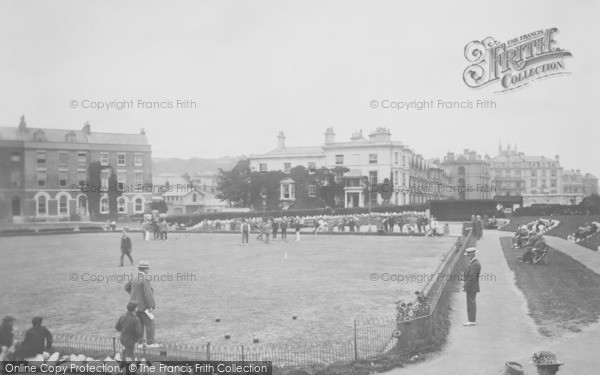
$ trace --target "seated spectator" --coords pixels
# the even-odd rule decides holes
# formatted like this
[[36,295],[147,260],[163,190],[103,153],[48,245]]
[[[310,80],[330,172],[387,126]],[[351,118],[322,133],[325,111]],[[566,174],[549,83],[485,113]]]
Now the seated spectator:
[[521,258],[522,262],[533,263],[536,258],[537,259],[543,255],[547,250],[547,245],[545,239],[542,235],[537,235],[533,244],[530,248],[528,246]]
[[532,358],[532,364],[536,366],[538,375],[554,375],[558,373],[559,369],[564,363],[559,362],[555,354],[551,352],[547,351],[541,351],[534,354]]
[[35,357],[39,354],[41,354],[45,351],[50,351],[52,347],[52,336],[48,329],[42,325],[43,317],[37,316],[32,319],[32,327],[25,332],[25,337],[21,345],[17,356],[25,359]]
[[512,239],[514,248],[518,248],[522,247],[524,240],[528,239],[529,235],[529,232],[526,225],[522,225],[516,232]]

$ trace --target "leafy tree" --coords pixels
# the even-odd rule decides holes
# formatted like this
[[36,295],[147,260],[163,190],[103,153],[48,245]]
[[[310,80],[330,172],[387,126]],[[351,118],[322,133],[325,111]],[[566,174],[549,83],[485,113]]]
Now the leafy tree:
[[383,182],[378,184],[378,191],[383,201],[382,204],[385,205],[391,205],[390,201],[393,195],[393,187],[391,182],[389,178],[385,178]]
[[227,201],[233,205],[241,207],[246,207],[250,206],[252,200],[251,195],[251,173],[249,160],[245,159],[246,160],[240,160],[231,170],[227,171],[219,168],[219,175],[218,188],[219,192],[216,197],[219,199]]
[[110,173],[108,183],[108,191],[109,213],[111,215],[118,215],[118,199],[122,194],[122,190],[118,186],[118,177],[116,172],[114,168],[109,166],[105,168],[110,170]]
[[595,193],[589,196],[585,197],[579,204],[579,205],[583,206],[600,208],[600,195],[599,195]]
[[92,217],[99,214],[99,208],[101,192],[100,193],[101,181],[101,171],[103,167],[99,161],[89,163],[87,174],[88,174],[88,183],[86,194],[88,202],[88,207],[90,214]]
[[168,211],[168,207],[167,203],[163,200],[159,200],[161,201],[152,201],[150,204],[150,209],[151,211],[156,210],[160,213],[165,213]]

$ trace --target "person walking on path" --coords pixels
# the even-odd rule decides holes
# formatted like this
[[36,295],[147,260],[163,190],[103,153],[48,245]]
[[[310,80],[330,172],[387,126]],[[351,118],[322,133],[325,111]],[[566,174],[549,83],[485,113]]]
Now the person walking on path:
[[130,238],[127,236],[126,230],[122,232],[121,245],[121,250],[120,267],[124,266],[123,265],[125,256],[129,258],[132,266],[133,264],[133,260],[131,255],[132,247],[132,242]]
[[122,352],[122,358],[126,361],[132,361],[134,358],[134,347],[136,343],[142,336],[142,327],[135,313],[138,306],[137,302],[133,301],[127,304],[127,312],[118,319],[115,328],[120,334],[120,341],[124,348]]
[[286,242],[287,242],[287,232],[288,222],[286,217],[283,217],[283,218],[280,225],[281,235],[282,240]]
[[481,270],[481,266],[479,261],[476,257],[476,247],[471,247],[466,249],[466,255],[469,260],[469,264],[466,269],[463,276],[463,281],[464,283],[463,288],[466,293],[468,321],[463,323],[464,326],[476,326],[476,294],[480,292],[479,281],[479,277]]
[[145,333],[147,347],[160,347],[155,342],[155,325],[153,312],[155,308],[155,302],[152,288],[150,282],[146,276],[150,269],[150,265],[148,261],[142,260],[138,265],[138,274],[130,281],[125,285],[125,289],[130,295],[130,302],[137,302],[138,307],[137,315],[142,327],[142,336],[138,342],[143,345],[143,338]]

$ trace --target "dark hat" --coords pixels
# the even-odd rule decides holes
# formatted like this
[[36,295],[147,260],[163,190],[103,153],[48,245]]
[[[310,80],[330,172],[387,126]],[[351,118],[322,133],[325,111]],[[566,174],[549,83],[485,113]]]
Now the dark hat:
[[11,323],[17,320],[16,319],[16,318],[10,315],[7,315],[3,317],[2,322],[5,323]]
[[506,361],[504,370],[503,375],[524,375],[523,366],[516,362],[507,362]]
[[532,358],[532,364],[536,366],[551,366],[555,365],[559,366],[565,364],[560,362],[559,362],[555,354],[551,352],[547,351],[542,351],[535,353]]

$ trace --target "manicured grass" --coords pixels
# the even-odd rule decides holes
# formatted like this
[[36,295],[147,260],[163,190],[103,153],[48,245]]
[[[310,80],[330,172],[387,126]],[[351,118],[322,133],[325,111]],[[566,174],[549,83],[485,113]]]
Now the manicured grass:
[[557,250],[550,248],[547,255],[548,265],[532,265],[518,261],[517,257],[522,256],[523,250],[512,248],[511,237],[501,238],[502,248],[510,269],[515,273],[517,286],[522,290],[527,300],[530,314],[538,325],[541,333],[548,336],[560,335],[563,331],[579,332],[581,327],[598,321],[600,314],[600,276],[573,258]]
[[[156,315],[157,339],[193,343],[208,341],[214,343],[251,344],[254,335],[263,343],[311,343],[328,340],[346,340],[352,337],[354,316],[393,313],[396,299],[412,300],[414,291],[425,287],[423,279],[397,282],[371,281],[370,274],[429,274],[435,270],[455,241],[454,237],[428,238],[304,235],[301,242],[279,242],[266,245],[251,238],[250,247],[240,247],[240,235],[216,234],[179,235],[172,232],[170,242],[142,242],[140,233],[132,233],[134,261],[148,259],[152,266],[150,275],[155,278],[152,282],[157,303]],[[0,313],[16,315],[18,328],[27,329],[33,315],[42,315],[49,329],[56,332],[113,336],[116,320],[124,311],[129,296],[123,289],[126,280],[137,272],[135,266],[118,267],[120,234],[93,234],[81,234],[0,238]],[[105,277],[101,282],[87,281],[93,277]],[[233,338],[226,341],[222,336],[229,332]],[[222,319],[220,323],[215,322],[216,315]]]
[[[600,222],[600,215],[563,215],[559,216],[542,216],[541,218],[548,219],[559,220],[561,224],[546,233],[547,235],[559,237],[565,239],[570,235],[574,233],[583,225],[593,222]],[[517,228],[522,225],[527,224],[541,217],[513,217],[510,222],[510,223],[500,229],[503,231],[516,232]],[[596,247],[600,245],[600,234],[596,234],[587,240],[586,242],[593,247]]]

